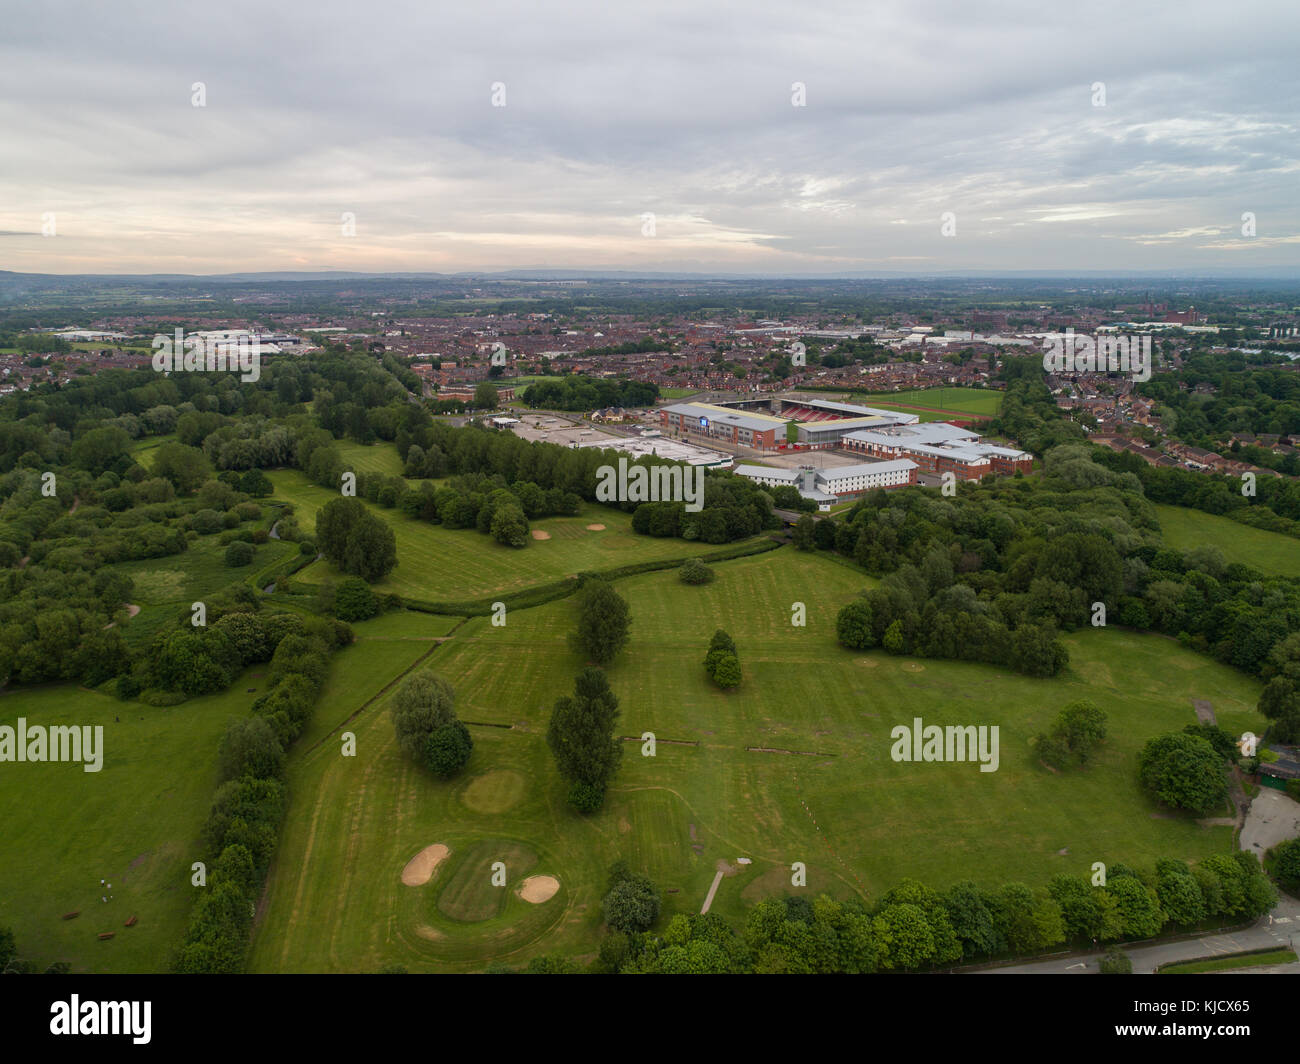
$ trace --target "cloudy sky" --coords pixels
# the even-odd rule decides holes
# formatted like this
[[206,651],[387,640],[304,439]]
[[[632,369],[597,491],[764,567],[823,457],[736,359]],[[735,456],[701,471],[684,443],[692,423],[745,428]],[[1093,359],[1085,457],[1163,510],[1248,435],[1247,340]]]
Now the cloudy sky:
[[259,270],[458,271],[517,267],[704,270],[790,275],[861,271],[1234,269],[1300,265],[1300,6],[1295,0],[1016,2],[981,0],[783,0],[421,2],[308,0],[0,3],[0,269],[37,272],[208,273]]

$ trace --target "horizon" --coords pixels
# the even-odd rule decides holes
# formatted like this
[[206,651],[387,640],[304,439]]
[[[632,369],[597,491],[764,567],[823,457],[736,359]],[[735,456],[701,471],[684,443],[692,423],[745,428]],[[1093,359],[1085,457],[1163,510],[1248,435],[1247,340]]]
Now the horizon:
[[[1196,0],[1170,15],[1110,1],[1066,12],[1013,3],[991,13],[948,0],[861,9],[842,1],[799,12],[769,0],[736,17],[729,5],[671,2],[652,13],[580,3],[542,12],[494,2],[439,12],[402,0],[379,6],[362,34],[340,0],[271,11],[243,0],[223,8],[116,9],[73,0],[11,18],[0,82],[7,151],[0,173],[0,265],[19,273],[218,276],[237,272],[485,273],[524,271],[739,275],[767,278],[1022,273],[1067,275],[1300,270],[1300,127],[1293,102],[1300,97],[1300,13],[1280,0],[1248,0],[1231,8]],[[1248,54],[1223,49],[1251,26]]]

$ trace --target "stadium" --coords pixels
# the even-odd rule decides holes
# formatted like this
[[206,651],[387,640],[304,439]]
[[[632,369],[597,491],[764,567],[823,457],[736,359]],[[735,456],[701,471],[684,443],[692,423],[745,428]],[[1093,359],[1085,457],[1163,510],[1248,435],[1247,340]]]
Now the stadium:
[[989,473],[1012,474],[1032,468],[1032,458],[1027,452],[982,442],[977,431],[948,422],[920,423],[919,415],[817,399],[797,399],[780,396],[721,403],[688,402],[663,407],[659,418],[665,432],[676,438],[716,446],[744,448],[759,452],[791,450],[841,450],[866,456],[867,461],[912,462],[922,472],[954,475],[961,480],[975,480]]

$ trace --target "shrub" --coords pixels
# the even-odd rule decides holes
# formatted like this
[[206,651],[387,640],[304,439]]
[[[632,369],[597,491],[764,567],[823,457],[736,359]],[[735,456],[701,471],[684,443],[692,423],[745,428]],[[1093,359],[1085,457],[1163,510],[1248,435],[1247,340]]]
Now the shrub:
[[691,585],[702,585],[711,582],[716,576],[714,571],[697,558],[692,558],[684,562],[679,571],[679,577],[682,582]]
[[255,548],[251,543],[237,541],[230,544],[225,553],[225,564],[230,567],[240,567],[248,565],[252,562],[255,554]]
[[1132,974],[1132,963],[1128,955],[1118,949],[1110,949],[1102,958],[1100,962],[1100,970],[1102,974]]
[[342,621],[355,621],[369,619],[377,614],[379,606],[378,601],[367,583],[359,577],[352,577],[341,582],[335,592],[335,614]]
[[220,531],[225,527],[223,515],[216,510],[208,509],[200,509],[191,516],[191,527],[201,535],[213,534]]
[[314,541],[310,539],[304,539],[299,544],[299,553],[305,556],[314,555],[318,552]]

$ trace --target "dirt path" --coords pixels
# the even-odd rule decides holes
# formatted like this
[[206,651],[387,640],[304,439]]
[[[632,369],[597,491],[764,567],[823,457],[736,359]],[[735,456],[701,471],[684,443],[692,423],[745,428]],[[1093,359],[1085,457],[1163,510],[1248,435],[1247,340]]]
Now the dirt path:
[[1213,725],[1217,726],[1217,720],[1211,704],[1209,701],[1193,699],[1192,703],[1199,723]]

